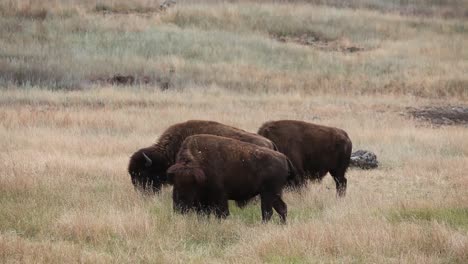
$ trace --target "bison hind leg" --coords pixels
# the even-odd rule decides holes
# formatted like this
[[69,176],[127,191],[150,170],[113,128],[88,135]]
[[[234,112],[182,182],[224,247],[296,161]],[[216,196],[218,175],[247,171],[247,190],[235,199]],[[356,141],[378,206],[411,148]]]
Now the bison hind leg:
[[339,169],[330,172],[336,184],[337,195],[340,197],[344,197],[346,194],[347,184],[347,180],[345,177],[345,175],[346,169]]
[[273,207],[274,195],[273,195],[270,193],[262,193],[260,194],[261,200],[261,204],[262,218],[263,222],[267,222],[271,219],[273,212]]
[[287,207],[286,203],[282,200],[281,196],[277,195],[277,196],[273,203],[273,206],[275,210],[279,215],[280,217],[281,223],[285,224],[286,222],[287,211]]

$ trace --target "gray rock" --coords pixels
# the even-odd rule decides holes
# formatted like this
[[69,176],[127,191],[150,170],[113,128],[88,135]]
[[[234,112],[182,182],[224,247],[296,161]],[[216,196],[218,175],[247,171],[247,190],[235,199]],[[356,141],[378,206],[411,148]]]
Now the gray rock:
[[357,150],[351,154],[351,159],[350,166],[353,167],[357,167],[363,169],[370,169],[377,168],[378,166],[377,156],[373,153],[369,151],[365,150]]
[[174,0],[166,0],[161,4],[160,5],[160,10],[164,10],[162,11],[168,10],[166,9],[176,4],[176,1]]

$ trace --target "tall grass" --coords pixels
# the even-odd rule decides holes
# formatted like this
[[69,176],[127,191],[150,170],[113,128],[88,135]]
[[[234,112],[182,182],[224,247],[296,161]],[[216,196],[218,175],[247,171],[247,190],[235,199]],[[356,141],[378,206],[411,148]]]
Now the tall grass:
[[[162,92],[157,90],[95,86],[93,90],[75,91],[52,91],[34,88],[0,90],[0,204],[0,260],[7,262],[59,263],[64,262],[110,263],[159,262],[217,263],[222,262],[251,263],[369,262],[392,263],[396,262],[463,263],[468,259],[468,234],[466,228],[467,179],[465,175],[468,154],[467,131],[462,127],[431,128],[398,115],[408,105],[418,106],[438,102],[434,100],[388,96],[305,96],[295,92],[276,94],[239,94],[214,87]],[[231,204],[231,217],[222,221],[192,215],[184,216],[172,213],[171,188],[165,188],[160,196],[145,198],[135,193],[126,170],[129,155],[138,148],[151,144],[166,127],[176,122],[196,118],[216,120],[254,132],[266,120],[286,118],[304,120],[343,128],[350,134],[355,149],[369,149],[377,153],[382,167],[373,171],[348,170],[349,188],[347,198],[336,199],[334,181],[328,175],[322,184],[310,184],[304,192],[283,194],[289,210],[288,225],[281,226],[275,214],[273,223],[261,224],[260,204],[255,203],[242,210]]]

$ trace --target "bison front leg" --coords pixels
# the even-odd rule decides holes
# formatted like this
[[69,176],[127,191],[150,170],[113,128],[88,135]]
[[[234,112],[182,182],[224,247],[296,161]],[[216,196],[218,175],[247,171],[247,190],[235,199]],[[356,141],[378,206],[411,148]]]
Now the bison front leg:
[[210,205],[208,205],[201,203],[199,203],[195,206],[197,214],[207,216],[209,216],[211,212],[211,208]]
[[218,218],[223,218],[223,219],[229,216],[229,212],[228,201],[225,197],[217,195],[216,196],[212,196],[211,199],[212,200],[209,205],[210,214],[211,213],[212,213]]
[[221,190],[217,189],[209,191],[210,195],[206,200],[210,210],[210,213],[213,213],[217,218],[222,219],[226,218],[230,214],[228,206],[228,200],[227,198]]
[[[151,186],[152,194],[159,194],[162,188],[162,184],[155,183],[153,182]],[[149,189],[148,187],[147,189]]]
[[260,193],[261,200],[261,204],[262,218],[263,222],[267,222],[271,219],[273,212],[273,205],[274,197],[272,194],[268,193],[262,193],[261,195]]
[[230,213],[229,211],[228,204],[228,200],[224,198],[222,199],[221,199],[214,205],[213,210],[214,213],[217,218],[221,218],[224,219],[228,217]]
[[174,201],[173,204],[173,208],[174,212],[181,213],[179,214],[184,214],[188,213],[191,208],[190,207],[190,206],[182,202],[178,202]]
[[197,209],[196,205],[197,201],[194,193],[182,192],[176,187],[174,187],[172,197],[173,195],[173,208],[175,212],[180,212],[178,213],[184,214],[188,213],[190,210]]

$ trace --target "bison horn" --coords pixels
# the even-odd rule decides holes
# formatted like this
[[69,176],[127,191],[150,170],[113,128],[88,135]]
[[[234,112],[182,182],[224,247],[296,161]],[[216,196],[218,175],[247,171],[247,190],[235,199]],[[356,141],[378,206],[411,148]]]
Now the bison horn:
[[152,161],[144,152],[142,153],[146,161],[145,165],[146,167],[150,167],[152,165]]

